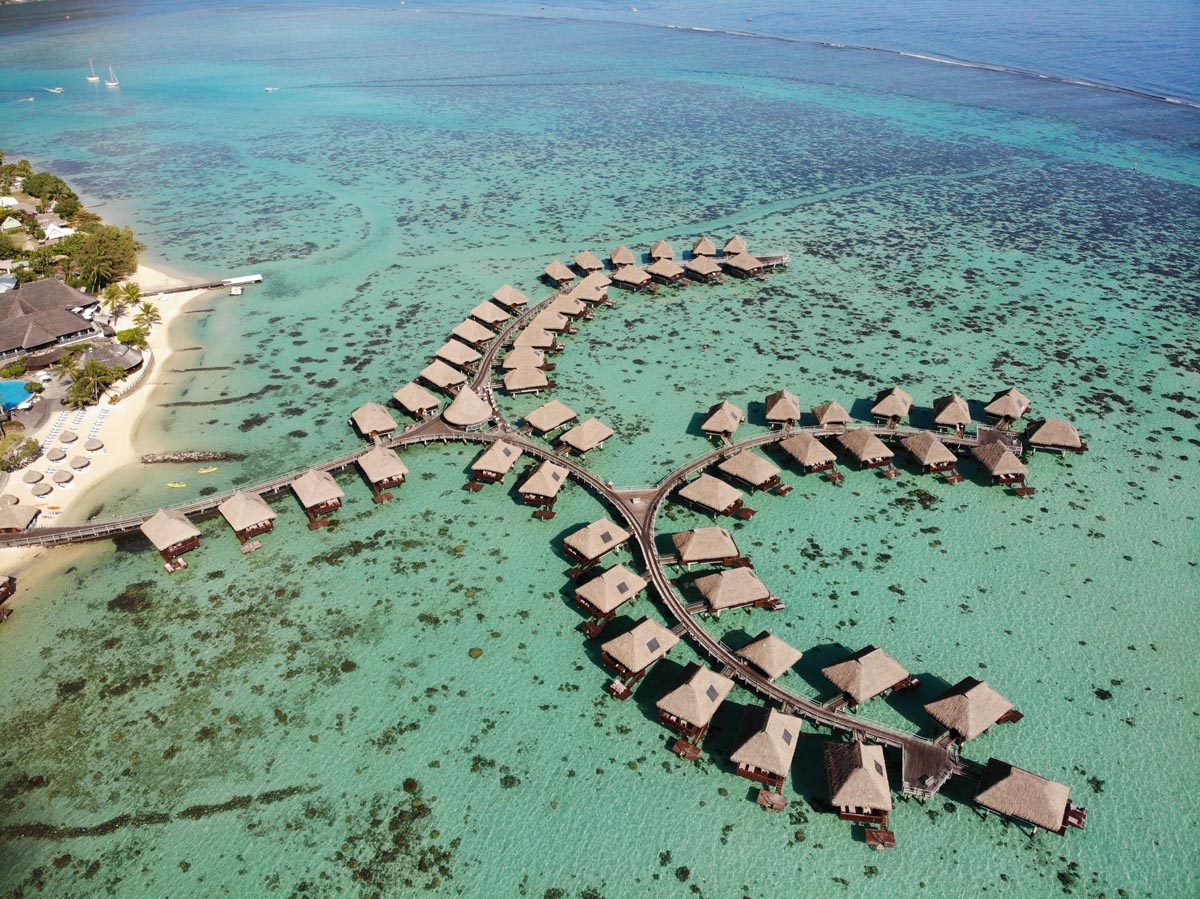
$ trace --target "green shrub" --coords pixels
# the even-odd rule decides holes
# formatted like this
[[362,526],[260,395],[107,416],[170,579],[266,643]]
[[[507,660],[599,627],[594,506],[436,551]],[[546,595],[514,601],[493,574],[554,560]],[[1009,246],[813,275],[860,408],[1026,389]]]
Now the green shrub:
[[131,327],[131,328],[120,330],[116,332],[116,337],[121,344],[138,349],[144,349],[147,345],[147,341],[148,331],[143,327]]
[[0,379],[7,379],[11,380],[23,377],[27,372],[27,368],[24,361],[18,360],[7,365],[0,369]]
[[0,439],[0,470],[10,472],[18,470],[31,462],[40,453],[40,446],[37,441],[31,438],[25,438],[18,434],[10,434]]
[[39,394],[43,392],[45,388],[41,382],[37,381],[27,381],[24,385],[27,391],[33,394]]

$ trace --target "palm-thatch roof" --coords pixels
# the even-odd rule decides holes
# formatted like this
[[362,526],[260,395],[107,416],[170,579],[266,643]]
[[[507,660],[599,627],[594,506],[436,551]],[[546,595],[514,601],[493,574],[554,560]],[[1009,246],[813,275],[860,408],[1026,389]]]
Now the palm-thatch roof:
[[517,336],[514,340],[514,347],[521,347],[525,346],[536,349],[547,350],[553,348],[556,343],[554,335],[539,326],[526,326]]
[[844,661],[821,669],[824,676],[840,690],[850,696],[856,704],[864,702],[882,693],[908,677],[910,673],[886,652],[874,646],[867,646]]
[[525,416],[525,422],[538,432],[545,433],[553,430],[576,418],[577,414],[567,406],[557,400],[552,400],[535,409]]
[[684,273],[684,268],[671,259],[666,258],[656,260],[647,266],[645,271],[651,275],[666,280],[670,280],[680,278]]
[[470,314],[472,318],[486,325],[495,325],[507,321],[512,315],[509,311],[490,301],[485,301],[474,308]]
[[642,269],[634,265],[628,265],[620,268],[615,271],[612,276],[613,282],[620,285],[636,287],[642,287],[650,283],[652,279],[649,273]]
[[956,732],[965,740],[975,739],[1013,709],[1013,704],[984,682],[968,676],[924,707],[927,712],[947,728]]
[[742,725],[742,734],[747,736],[730,756],[733,763],[746,765],[779,776],[788,776],[802,726],[801,719],[784,714],[774,709],[749,707]]
[[717,255],[717,249],[713,241],[706,236],[702,236],[693,243],[692,248],[693,257],[712,257]]
[[239,491],[218,505],[218,511],[236,533],[276,520],[277,514],[261,495]]
[[544,354],[540,351],[528,346],[515,347],[504,356],[501,365],[506,370],[525,368],[538,368],[546,364]]
[[625,266],[632,266],[636,264],[637,260],[633,252],[623,245],[621,245],[612,251],[610,255],[610,261],[616,269]]
[[849,413],[842,405],[831,400],[813,407],[812,412],[818,424],[823,427],[827,427],[840,424],[848,424],[851,420]]
[[445,389],[464,384],[468,379],[466,374],[439,359],[436,359],[420,372],[420,376],[431,384],[439,388]]
[[748,252],[748,244],[741,236],[736,234],[725,241],[723,251],[726,256],[733,256]]
[[1015,387],[995,394],[984,410],[988,414],[997,418],[1014,421],[1026,413],[1031,407],[1030,399]]
[[618,564],[576,588],[576,595],[588,603],[602,615],[608,615],[646,588],[648,582],[639,575],[631,571],[623,565]]
[[36,507],[13,504],[6,504],[0,507],[0,530],[11,531],[22,531],[28,529],[40,512]]
[[680,562],[688,564],[736,558],[741,553],[729,532],[719,527],[706,527],[676,533],[672,535],[672,541],[677,551]]
[[508,284],[505,284],[494,292],[491,299],[498,303],[511,309],[525,306],[528,301],[527,296],[520,291]]
[[519,493],[554,499],[566,483],[569,473],[567,469],[544,460],[518,488]]
[[344,496],[344,492],[330,473],[319,469],[310,469],[292,482],[291,487],[304,508],[309,509],[336,501],[340,501]]
[[1062,832],[1071,792],[1068,787],[991,757],[980,779],[975,798],[978,804],[1012,818],[1020,819],[1053,832]]
[[801,465],[807,468],[813,468],[833,462],[836,458],[835,454],[830,450],[819,440],[811,434],[806,432],[802,432],[781,442],[780,447],[797,461]]
[[484,326],[474,319],[468,318],[455,327],[452,331],[452,335],[473,345],[483,344],[493,339],[497,336],[495,332]]
[[928,432],[920,432],[903,439],[901,442],[905,449],[923,466],[930,466],[956,462],[958,458],[936,436]]
[[560,261],[556,260],[545,266],[544,273],[550,280],[561,283],[573,281],[576,277],[574,272]]
[[547,306],[545,311],[567,316],[581,316],[587,311],[587,307],[581,299],[577,298],[570,294],[560,295]]
[[1033,446],[1056,448],[1079,449],[1083,448],[1083,442],[1076,428],[1069,421],[1053,419],[1045,419],[1031,422],[1025,431],[1025,438]]
[[510,392],[530,391],[543,389],[549,387],[549,380],[545,372],[538,368],[527,367],[510,369],[505,374],[503,380],[505,389]]
[[786,389],[781,389],[766,397],[765,404],[765,417],[768,422],[775,423],[797,422],[802,418],[802,412],[797,396]]
[[838,442],[860,462],[866,463],[892,458],[895,454],[870,431],[864,428],[854,428],[837,435]]
[[[586,278],[568,292],[565,296],[581,302],[594,305],[602,302],[606,297],[606,287],[595,283],[590,283]],[[604,281],[610,281],[606,277]]]
[[597,288],[602,290],[610,286],[612,282],[610,278],[602,271],[592,272],[582,279],[579,286],[582,287]]
[[606,518],[602,518],[574,532],[564,540],[564,545],[585,559],[598,559],[608,552],[617,548],[627,541],[631,535],[628,531],[615,524]]
[[603,262],[590,250],[586,250],[576,255],[574,259],[575,265],[581,270],[589,273],[595,271],[603,270],[604,266]]
[[971,415],[967,401],[955,393],[935,399],[933,406],[935,414],[934,420],[937,425],[945,427],[953,427],[970,425]]
[[422,386],[411,381],[393,394],[393,399],[404,409],[412,414],[420,414],[437,408],[441,402],[435,396]]
[[[181,511],[170,509],[161,509],[141,524],[140,530],[160,552],[165,551],[176,545],[200,536],[200,531]],[[7,507],[16,510],[23,507]]]
[[674,250],[671,244],[665,240],[660,239],[651,246],[649,256],[653,259],[671,259],[674,255]]
[[492,415],[492,408],[471,387],[463,387],[442,413],[443,419],[452,425],[465,428],[478,426],[487,421]]
[[608,439],[613,436],[614,432],[611,428],[594,418],[589,418],[570,429],[560,436],[560,441],[580,453],[585,453],[598,446]]
[[771,593],[758,577],[752,568],[740,567],[721,571],[698,578],[693,584],[706,600],[711,611],[716,611],[748,605],[769,598]]
[[724,512],[736,504],[742,497],[741,491],[710,475],[702,474],[700,477],[686,485],[679,492],[679,496],[683,499],[718,513]]
[[686,271],[692,272],[704,278],[710,278],[720,272],[720,266],[711,256],[696,256],[691,259],[684,262],[683,266]]
[[997,441],[986,445],[972,447],[972,454],[980,464],[994,477],[1000,478],[1021,477],[1027,475],[1028,470],[1026,466],[1018,457],[1002,444]]
[[546,308],[539,312],[529,322],[527,329],[539,329],[549,332],[564,332],[570,328],[570,323],[566,316],[559,312]]
[[458,340],[449,340],[435,352],[435,358],[440,359],[446,362],[459,367],[477,362],[483,357],[477,350]]
[[376,446],[356,460],[357,465],[370,483],[375,484],[397,478],[406,478],[408,474],[408,468],[393,449],[382,446]]
[[763,267],[761,260],[754,256],[747,253],[741,253],[732,256],[726,255],[723,259],[723,264],[728,267],[740,272],[748,274],[752,274],[761,271]]
[[883,747],[875,744],[830,740],[825,743],[824,758],[831,805],[840,808],[860,808],[883,812],[892,810],[892,799],[884,759]]
[[629,631],[603,644],[601,649],[630,672],[640,672],[663,656],[678,643],[679,638],[667,628],[650,618],[643,618]]
[[874,417],[893,419],[899,419],[907,416],[913,405],[913,399],[911,395],[896,385],[877,394],[875,403],[871,409],[871,413]]
[[471,471],[500,475],[506,474],[523,454],[523,449],[503,441],[496,441],[481,454],[471,465]]
[[719,471],[757,488],[761,488],[780,476],[780,469],[769,460],[747,449],[724,460],[717,466]]
[[731,436],[745,420],[745,414],[741,409],[727,400],[723,400],[710,408],[708,416],[701,425],[701,430],[707,434]]
[[369,435],[375,433],[385,433],[395,430],[397,423],[387,409],[381,404],[374,402],[368,402],[354,411],[351,415],[351,419],[357,429],[364,435]]
[[771,680],[775,680],[788,671],[803,657],[803,653],[778,637],[764,630],[752,643],[735,652],[737,656],[749,662]]
[[656,704],[659,710],[698,728],[708,725],[716,711],[731,691],[734,685],[732,680],[706,667],[697,666],[683,683],[662,697]]

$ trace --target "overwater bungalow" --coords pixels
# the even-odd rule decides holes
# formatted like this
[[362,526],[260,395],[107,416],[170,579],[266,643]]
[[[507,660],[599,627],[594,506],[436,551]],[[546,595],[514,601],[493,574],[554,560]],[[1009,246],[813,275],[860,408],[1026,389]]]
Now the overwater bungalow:
[[870,431],[864,428],[853,428],[837,435],[837,440],[844,450],[859,462],[861,468],[876,468],[886,466],[890,469],[894,453]]
[[314,529],[326,526],[330,522],[323,516],[341,507],[344,493],[331,474],[325,470],[311,469],[292,482],[291,487],[309,519],[309,528]]
[[773,708],[749,706],[744,715],[736,748],[729,758],[737,765],[736,773],[740,776],[762,784],[766,788],[759,792],[758,803],[771,810],[781,810],[787,805],[781,789],[789,774],[802,725],[799,718],[781,713]]
[[660,283],[670,285],[683,283],[685,276],[684,268],[672,260],[664,258],[656,260],[647,266],[645,270],[652,278]]
[[818,439],[808,432],[802,432],[781,442],[779,447],[795,460],[805,472],[812,472],[833,471],[836,467],[836,455]]
[[481,324],[490,328],[503,323],[512,317],[512,313],[496,303],[489,301],[485,301],[474,308],[470,314],[470,318]]
[[960,435],[964,434],[971,421],[971,415],[967,401],[957,394],[953,394],[935,399],[933,407],[935,413],[934,422],[940,428],[952,431]]
[[1028,823],[1062,836],[1069,826],[1083,829],[1086,819],[1086,809],[1071,804],[1069,787],[1042,777],[991,757],[980,779],[975,796],[976,804],[1010,818]]
[[748,244],[741,236],[736,234],[724,242],[723,251],[724,256],[734,256],[748,252]]
[[577,418],[577,413],[564,404],[556,400],[551,400],[527,414],[524,421],[534,430],[543,435],[547,434]]
[[470,431],[481,430],[491,422],[493,411],[491,406],[470,387],[463,387],[442,413],[443,420],[449,424]]
[[792,427],[801,420],[802,412],[797,396],[786,389],[781,389],[765,398],[765,418],[769,425],[781,427]]
[[573,296],[574,290],[571,294],[560,295],[547,306],[545,311],[564,316],[571,320],[595,317],[584,301]]
[[582,565],[581,571],[596,564],[604,555],[617,549],[628,541],[631,536],[629,532],[606,518],[602,518],[574,532],[564,540],[564,550],[568,557]]
[[558,343],[556,337],[550,332],[545,330],[539,326],[526,326],[517,336],[513,343],[514,347],[527,347],[545,352],[561,352],[564,348],[562,344]]
[[746,419],[743,411],[738,407],[727,400],[723,400],[710,408],[707,416],[700,426],[701,431],[708,436],[715,438],[730,439]]
[[469,317],[455,327],[451,333],[453,337],[476,349],[481,348],[496,337],[496,333]]
[[708,474],[703,474],[698,478],[685,485],[676,495],[676,499],[697,510],[715,515],[729,515],[747,521],[756,513],[744,505],[741,492],[728,484]]
[[612,274],[612,281],[616,286],[636,292],[650,287],[652,280],[651,275],[641,268],[633,265],[629,265],[618,269]]
[[574,272],[562,262],[556,260],[545,266],[543,271],[545,279],[552,285],[560,289],[567,287],[575,280],[576,276]]
[[560,447],[566,447],[582,455],[598,447],[602,448],[605,441],[614,435],[614,431],[594,417],[581,422],[561,435],[558,442]]
[[770,680],[773,681],[789,671],[803,656],[802,652],[768,631],[762,631],[755,640],[735,653]]
[[1067,420],[1043,419],[1030,422],[1023,435],[1027,445],[1033,448],[1062,451],[1087,452],[1088,446],[1082,440],[1076,428]]
[[218,511],[233,530],[243,548],[243,552],[254,551],[249,548],[254,537],[273,530],[277,514],[261,495],[239,491],[218,505]]
[[575,256],[574,261],[575,268],[584,276],[604,269],[604,264],[601,259],[588,249]]
[[830,803],[836,810],[840,819],[866,825],[878,825],[881,830],[867,829],[867,843],[873,847],[895,847],[895,836],[887,829],[888,817],[892,807],[892,798],[886,770],[883,746],[856,741],[849,742],[833,739],[824,743],[824,758]]
[[694,258],[701,257],[716,257],[718,252],[715,244],[711,239],[706,236],[702,236],[693,243],[692,248],[692,253]]
[[676,550],[678,563],[686,566],[689,570],[693,564],[715,564],[730,565],[739,564],[745,561],[731,535],[725,529],[718,527],[706,527],[675,533],[671,538]]
[[649,253],[650,260],[669,259],[673,259],[674,255],[674,250],[671,244],[665,240],[660,239],[652,244]]
[[709,612],[719,617],[721,612],[730,609],[747,607],[781,609],[783,605],[762,582],[751,567],[736,567],[703,576],[694,581],[694,586],[705,599]]
[[393,394],[393,400],[400,408],[416,418],[424,419],[439,408],[440,401],[425,388],[414,382],[410,382]]
[[974,739],[995,724],[1018,722],[1024,717],[1008,700],[984,682],[971,677],[967,677],[938,697],[923,707],[936,720],[947,728],[958,742]]
[[610,255],[610,262],[615,270],[623,267],[636,265],[637,260],[633,252],[623,245],[621,245],[612,251]]
[[576,588],[575,598],[577,606],[593,620],[584,623],[584,632],[593,639],[600,633],[622,605],[634,598],[646,588],[648,581],[619,563]]
[[187,567],[186,563],[180,556],[199,547],[200,531],[181,511],[170,509],[161,509],[141,524],[140,529],[143,534],[155,547],[164,561],[167,572],[171,573]]
[[[612,305],[607,295],[607,285],[602,286],[585,278],[580,284],[575,287],[565,296],[591,306]],[[612,280],[604,278],[610,285]]]
[[351,422],[361,435],[371,440],[390,433],[396,429],[397,423],[387,409],[381,404],[374,402],[368,402],[354,411],[351,416]]
[[439,359],[436,359],[419,373],[419,379],[433,387],[447,393],[453,393],[454,389],[467,383],[469,376]]
[[831,401],[814,406],[811,411],[818,425],[823,428],[833,428],[848,425],[852,420],[846,409],[839,403]]
[[712,258],[707,256],[696,256],[684,262],[683,267],[685,271],[692,279],[702,283],[720,283],[722,267]]
[[662,724],[683,736],[672,745],[672,751],[683,758],[694,761],[699,755],[700,745],[708,730],[714,714],[730,693],[734,685],[732,680],[706,667],[692,665],[685,679],[681,684],[658,700],[659,719]]
[[441,360],[458,368],[470,371],[469,367],[478,362],[482,357],[478,351],[458,340],[450,340],[436,351],[435,358]]
[[612,283],[611,278],[602,271],[597,271],[589,274],[581,280],[579,287],[597,288],[604,292]]
[[[931,432],[920,432],[901,439],[901,444],[926,473],[954,472],[958,458]],[[953,479],[956,483],[961,476]]]
[[780,469],[769,460],[747,449],[723,460],[716,469],[736,483],[750,489],[773,492],[778,495],[786,495],[792,491],[791,485],[783,483],[780,478]]
[[877,394],[875,403],[870,410],[873,417],[877,420],[891,428],[895,428],[909,413],[913,405],[913,399],[911,395],[896,385]]
[[408,468],[393,449],[382,446],[376,446],[356,460],[357,465],[370,486],[376,503],[388,502],[393,497],[388,489],[404,484],[408,474]]
[[854,707],[886,692],[911,688],[919,685],[919,681],[886,652],[872,645],[868,645],[843,661],[822,669],[822,673],[843,695],[844,703]]
[[466,486],[473,491],[480,489],[484,484],[499,482],[523,455],[523,450],[519,447],[503,441],[496,441],[471,463],[471,481]]
[[762,275],[765,266],[758,258],[746,252],[731,256],[727,255],[721,258],[721,265],[737,277],[756,277]]
[[501,365],[504,370],[510,370],[522,368],[541,368],[548,371],[554,368],[553,364],[547,365],[544,354],[540,351],[532,348],[524,347],[515,347],[503,357]]
[[544,521],[554,517],[553,506],[560,491],[566,483],[569,473],[567,469],[544,460],[533,471],[518,487],[518,491],[523,501],[528,505],[541,507],[536,515]]
[[652,619],[647,617],[642,619],[628,632],[608,641],[602,645],[602,662],[618,676],[607,689],[615,698],[623,700],[632,695],[632,688],[646,673],[650,667],[678,643],[679,638],[668,629]]
[[15,504],[0,506],[0,533],[16,533],[29,529],[41,511],[35,507]]
[[527,296],[507,283],[495,291],[491,297],[492,301],[514,312],[524,307],[528,302]]
[[979,464],[992,478],[993,483],[1004,485],[1015,485],[1015,491],[1020,495],[1029,495],[1021,491],[1033,492],[1033,488],[1027,487],[1025,483],[1028,472],[1026,465],[1000,441],[973,447],[971,452]]
[[503,381],[505,391],[511,395],[526,393],[535,393],[556,386],[556,382],[550,380],[542,369],[529,367],[531,368],[516,368],[509,370],[504,374]]
[[544,309],[532,318],[527,326],[527,329],[540,329],[548,332],[559,333],[576,333],[567,316],[549,309]]
[[999,427],[1006,427],[1010,425],[1029,411],[1031,407],[1030,399],[1015,387],[995,394],[985,409],[985,413],[995,420]]

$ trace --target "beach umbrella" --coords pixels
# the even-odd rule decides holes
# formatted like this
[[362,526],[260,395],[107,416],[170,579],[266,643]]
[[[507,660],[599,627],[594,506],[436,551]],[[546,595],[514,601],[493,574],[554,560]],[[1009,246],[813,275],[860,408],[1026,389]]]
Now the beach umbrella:
[[42,497],[51,493],[53,489],[49,484],[42,483],[35,486],[32,491],[36,497]]
[[79,438],[74,432],[68,431],[64,431],[60,436],[60,442],[64,444],[69,444],[74,442]]
[[17,497],[10,494],[0,495],[0,504],[12,506],[19,504],[19,500]]
[[66,455],[64,451],[58,448],[54,448],[49,451],[46,457],[49,461],[54,462],[60,461],[66,457]]
[[70,464],[71,468],[78,470],[86,468],[90,465],[90,460],[84,456],[80,455],[71,459]]
[[27,470],[22,478],[23,482],[27,484],[36,484],[43,480],[44,476],[41,472],[34,470]]
[[96,452],[103,449],[104,445],[102,441],[96,438],[89,438],[84,445],[85,450],[92,452]]
[[64,485],[73,480],[74,476],[70,471],[62,470],[53,475],[53,479],[57,484]]

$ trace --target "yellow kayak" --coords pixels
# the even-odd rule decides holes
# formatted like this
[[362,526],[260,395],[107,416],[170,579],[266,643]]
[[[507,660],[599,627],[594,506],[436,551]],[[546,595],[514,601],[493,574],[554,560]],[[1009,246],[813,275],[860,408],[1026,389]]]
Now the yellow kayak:
[[167,486],[171,488],[185,488],[188,484],[181,482],[168,482]]
[[198,470],[198,474],[210,474],[215,472],[219,470],[219,467],[215,466],[209,466],[211,467],[202,468]]

